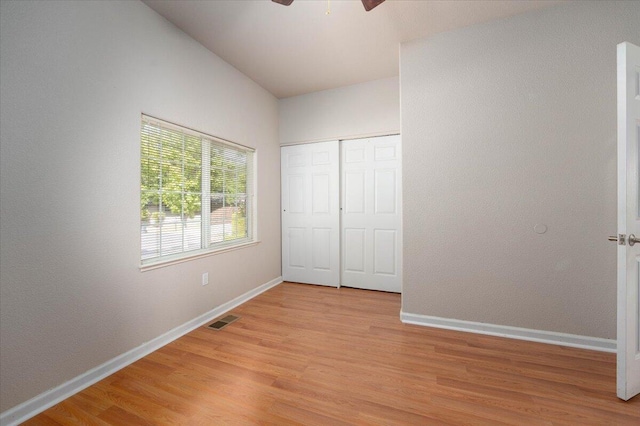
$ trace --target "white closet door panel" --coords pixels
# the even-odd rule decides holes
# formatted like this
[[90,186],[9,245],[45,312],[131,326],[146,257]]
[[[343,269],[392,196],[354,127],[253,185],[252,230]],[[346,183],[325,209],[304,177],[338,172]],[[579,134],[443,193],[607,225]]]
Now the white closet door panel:
[[330,271],[331,267],[331,258],[334,253],[331,246],[331,239],[332,228],[312,228],[312,265],[314,270],[321,270]]
[[374,255],[373,274],[378,275],[378,274],[396,276],[397,272],[396,267],[396,261],[395,257],[396,253],[396,247],[397,231],[393,229],[374,229],[373,233],[374,235],[373,243],[374,247]]
[[330,182],[331,178],[330,175],[325,173],[326,174],[316,174],[312,176],[312,214],[330,214],[330,203],[331,199],[330,188]]
[[281,148],[282,222],[282,272],[284,280],[298,282],[334,286],[338,286],[340,277],[339,214],[339,143],[336,141],[285,147]]
[[288,194],[290,195],[289,202],[289,213],[305,214],[305,175],[292,175],[288,177]]
[[345,228],[343,231],[342,249],[344,254],[344,263],[343,267],[345,271],[360,273],[365,273],[365,260],[366,256],[365,251],[366,244],[365,237],[366,229],[362,228]]
[[397,189],[398,185],[396,176],[398,172],[394,169],[374,170],[374,214],[395,214],[397,210]]
[[344,182],[343,186],[344,198],[344,205],[343,210],[351,214],[365,214],[365,201],[366,197],[365,192],[365,174],[364,170],[353,171],[344,173]]
[[343,210],[341,215],[342,237],[341,254],[343,263],[341,284],[345,286],[395,292],[401,292],[401,252],[402,244],[401,221],[401,150],[400,135],[375,138],[342,141],[341,146],[343,163],[342,168],[341,193]]

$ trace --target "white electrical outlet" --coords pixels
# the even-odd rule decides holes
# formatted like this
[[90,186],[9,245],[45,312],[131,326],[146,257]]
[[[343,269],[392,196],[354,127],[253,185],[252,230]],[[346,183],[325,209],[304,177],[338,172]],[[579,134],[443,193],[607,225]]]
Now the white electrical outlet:
[[203,286],[208,284],[209,283],[208,272],[206,272],[202,274],[202,284]]

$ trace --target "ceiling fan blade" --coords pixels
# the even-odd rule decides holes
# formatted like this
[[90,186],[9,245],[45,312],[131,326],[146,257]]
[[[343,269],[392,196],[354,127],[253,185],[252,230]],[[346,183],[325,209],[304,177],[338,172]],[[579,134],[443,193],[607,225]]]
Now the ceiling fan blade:
[[282,5],[289,6],[294,1],[292,0],[271,0],[274,2]]
[[364,7],[366,11],[370,11],[371,10],[385,1],[386,0],[361,0]]

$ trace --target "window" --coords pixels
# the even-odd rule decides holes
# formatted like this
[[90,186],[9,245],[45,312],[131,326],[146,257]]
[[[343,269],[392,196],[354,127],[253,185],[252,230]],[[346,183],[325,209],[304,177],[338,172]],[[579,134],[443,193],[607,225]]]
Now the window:
[[253,242],[253,182],[254,150],[143,115],[141,129],[141,264],[145,265],[184,258]]

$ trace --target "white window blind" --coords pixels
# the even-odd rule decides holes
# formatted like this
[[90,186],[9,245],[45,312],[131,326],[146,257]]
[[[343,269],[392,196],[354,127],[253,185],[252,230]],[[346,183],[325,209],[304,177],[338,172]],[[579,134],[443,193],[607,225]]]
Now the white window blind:
[[143,115],[141,127],[141,263],[145,264],[177,259],[199,253],[246,243],[253,240],[253,176],[254,150],[185,128]]

